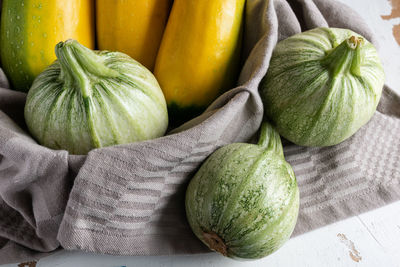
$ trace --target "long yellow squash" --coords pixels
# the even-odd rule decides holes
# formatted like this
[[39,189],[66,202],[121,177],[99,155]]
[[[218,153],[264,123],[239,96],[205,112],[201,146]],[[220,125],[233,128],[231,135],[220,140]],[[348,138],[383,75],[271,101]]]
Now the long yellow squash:
[[108,50],[124,52],[151,70],[153,70],[155,59],[157,54],[169,13],[172,2],[172,0],[97,0],[96,5],[97,37],[98,45],[100,50]]
[[154,73],[160,84],[168,103],[171,120],[188,119],[196,115],[214,100],[222,91],[235,85],[237,78],[239,63],[243,13],[246,0],[175,0],[172,9],[157,57]]
[[19,90],[26,91],[28,90],[34,78],[56,59],[54,48],[57,43],[69,39],[75,39],[84,45],[90,48],[94,49],[94,4],[93,0],[3,0],[1,19],[0,50],[2,65],[14,88]]

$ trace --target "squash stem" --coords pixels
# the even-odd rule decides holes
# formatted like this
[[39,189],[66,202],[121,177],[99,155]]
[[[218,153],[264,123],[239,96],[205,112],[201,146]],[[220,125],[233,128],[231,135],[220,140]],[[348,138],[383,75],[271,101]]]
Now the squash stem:
[[56,45],[55,52],[56,55],[61,67],[61,75],[64,77],[60,78],[66,83],[73,83],[73,80],[79,84],[79,88],[83,96],[87,97],[91,95],[90,88],[90,81],[87,76],[85,72],[77,61],[75,56],[73,52],[67,44],[67,42],[61,42]]
[[80,86],[83,96],[89,96],[91,92],[90,87],[90,82],[91,76],[110,77],[117,77],[118,72],[106,66],[102,58],[93,51],[80,44],[75,40],[70,39],[64,42],[61,42],[56,45],[55,52],[60,64],[64,76],[67,73],[77,81]]
[[90,50],[84,47],[74,40],[67,40],[67,41],[58,43],[55,48],[55,52],[61,67],[61,71],[60,75],[65,84],[71,84],[76,83],[78,89],[82,95],[88,122],[88,126],[90,130],[94,147],[101,147],[102,145],[98,134],[94,125],[93,117],[92,90],[90,73],[87,72],[86,63],[78,58],[85,58],[79,55],[86,51],[78,48],[82,47],[86,49],[91,53],[88,57],[99,57]]
[[110,68],[105,65],[103,57],[102,57],[92,50],[82,45],[75,40],[70,39],[65,42],[68,46],[72,47],[77,60],[84,69],[94,75],[102,77],[114,77],[118,76],[118,72]]
[[261,126],[260,136],[259,138],[258,145],[265,148],[265,149],[274,151],[274,152],[283,157],[284,156],[283,152],[283,148],[279,134],[268,122],[263,122]]
[[360,75],[361,57],[361,49],[364,43],[364,39],[362,37],[352,36],[345,40],[339,45],[329,52],[322,60],[322,64],[329,66],[331,70],[334,77],[340,74],[344,73],[349,72],[356,76]]

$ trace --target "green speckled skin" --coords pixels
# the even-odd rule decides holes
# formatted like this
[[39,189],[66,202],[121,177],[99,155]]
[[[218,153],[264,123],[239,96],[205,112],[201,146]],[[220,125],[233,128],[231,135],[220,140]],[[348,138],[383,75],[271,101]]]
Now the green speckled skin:
[[91,149],[100,147],[133,142],[160,137],[165,133],[168,123],[167,107],[163,94],[155,78],[151,72],[134,60],[122,53],[105,51],[95,52],[81,45],[74,40],[69,40],[56,46],[57,60],[36,78],[28,94],[25,109],[25,119],[30,132],[42,145],[55,149],[64,149],[73,154],[85,154]]
[[[267,74],[260,86],[260,90],[263,100],[266,114],[282,136],[296,144],[306,146],[328,146],[338,144],[352,135],[371,118],[375,111],[380,98],[384,80],[384,72],[376,50],[373,45],[356,33],[349,30],[334,28],[317,28],[290,37],[278,43],[273,53]],[[351,36],[356,36],[361,43],[352,44]]]
[[186,210],[189,223],[195,235],[207,245],[203,237],[204,232],[214,232],[223,240],[227,248],[227,256],[232,258],[253,259],[264,257],[278,249],[290,236],[296,223],[299,206],[299,193],[295,176],[291,167],[284,159],[279,136],[275,130],[269,125],[264,123],[259,145],[239,143],[230,144],[217,150],[206,160],[190,182],[186,194]]

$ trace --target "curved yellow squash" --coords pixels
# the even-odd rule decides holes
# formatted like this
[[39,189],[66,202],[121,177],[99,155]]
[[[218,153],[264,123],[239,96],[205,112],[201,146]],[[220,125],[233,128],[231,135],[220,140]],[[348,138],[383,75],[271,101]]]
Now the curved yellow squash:
[[94,4],[93,0],[3,0],[1,19],[1,36],[0,49],[2,65],[14,88],[23,91],[27,91],[32,83],[33,79],[39,74],[56,59],[54,49],[56,44],[67,39],[75,39],[84,45],[93,49],[95,41],[94,36],[95,31],[94,26]]
[[97,0],[96,4],[97,38],[99,49],[124,52],[151,70],[153,70],[155,60],[166,24],[172,2],[172,0]]
[[175,0],[173,6],[158,54],[154,73],[160,84],[169,106],[171,120],[182,116],[188,119],[196,115],[208,105],[224,90],[234,86],[237,80],[240,55],[242,21],[245,4],[245,0],[198,0],[194,1],[182,0]]

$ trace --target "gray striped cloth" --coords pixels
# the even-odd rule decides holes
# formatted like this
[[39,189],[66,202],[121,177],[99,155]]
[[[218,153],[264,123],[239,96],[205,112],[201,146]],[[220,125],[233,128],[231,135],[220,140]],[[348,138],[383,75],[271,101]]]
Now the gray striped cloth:
[[[246,60],[239,79],[239,86],[229,91],[216,100],[204,114],[161,138],[154,140],[93,150],[86,156],[73,156],[64,151],[51,150],[37,144],[27,132],[23,117],[25,94],[10,90],[4,75],[0,75],[0,195],[0,263],[36,259],[60,247],[70,250],[79,250],[120,255],[150,255],[197,253],[209,251],[193,235],[186,221],[184,209],[184,194],[188,181],[204,159],[218,147],[233,142],[246,142],[255,137],[264,113],[257,86],[267,70],[272,51],[276,42],[301,31],[320,26],[348,28],[361,34],[377,45],[376,40],[365,24],[356,13],[346,6],[331,0],[300,0],[296,1],[272,0],[247,0],[244,54]],[[307,148],[286,143],[284,150],[287,159],[293,166],[301,192],[301,209],[295,231],[296,235],[381,206],[400,199],[400,97],[385,86],[378,110],[372,120],[347,141],[335,146],[324,148]]]

